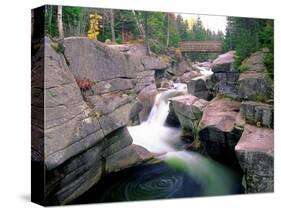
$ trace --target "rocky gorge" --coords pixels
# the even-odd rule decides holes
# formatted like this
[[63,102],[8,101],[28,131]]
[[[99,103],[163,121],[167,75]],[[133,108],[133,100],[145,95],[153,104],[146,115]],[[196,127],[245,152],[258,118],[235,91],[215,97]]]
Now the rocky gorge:
[[[140,125],[148,119],[153,108],[160,104],[156,104],[158,94],[174,89],[176,82],[186,85],[187,92],[178,91],[170,93],[165,97],[169,110],[164,124],[178,126],[181,130],[181,139],[191,143],[186,149],[198,152],[219,162],[240,171],[243,175],[243,183],[246,193],[273,192],[274,167],[273,116],[273,85],[264,72],[255,58],[264,52],[255,53],[247,61],[248,71],[241,73],[234,68],[234,51],[221,55],[210,64],[204,64],[204,68],[211,70],[206,74],[200,73],[200,67],[183,58],[171,61],[164,56],[153,54],[147,57],[144,46],[136,44],[109,45],[83,37],[70,37],[64,39],[64,52],[57,51],[52,40],[45,36],[43,43],[33,58],[32,81],[32,109],[33,113],[32,124],[33,137],[32,144],[32,161],[43,162],[46,173],[44,199],[46,205],[69,204],[110,174],[136,166],[161,162],[159,154],[135,143],[129,127]],[[36,115],[44,113],[44,120],[38,120]],[[39,102],[43,97],[44,105]],[[44,78],[44,83],[38,80]]]

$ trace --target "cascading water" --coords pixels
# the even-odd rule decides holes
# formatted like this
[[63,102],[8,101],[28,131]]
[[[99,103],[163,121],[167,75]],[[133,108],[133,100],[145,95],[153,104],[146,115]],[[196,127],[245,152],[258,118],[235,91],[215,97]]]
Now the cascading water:
[[[153,106],[147,121],[138,126],[127,127],[133,139],[133,143],[144,147],[154,153],[159,153],[161,161],[159,163],[133,167],[110,175],[80,198],[76,203],[101,202],[109,202],[135,200],[142,200],[200,196],[235,194],[242,192],[240,179],[234,172],[229,169],[210,159],[208,159],[197,153],[184,150],[185,143],[181,139],[181,129],[168,127],[164,125],[169,112],[169,104],[168,99],[172,97],[187,94],[187,88],[185,84],[175,83],[174,88],[162,92],[157,95]],[[210,74],[210,71],[206,71],[205,75]]]
[[181,129],[174,128],[168,127],[164,125],[168,115],[169,111],[169,104],[168,99],[174,96],[177,96],[187,94],[187,90],[186,85],[180,84],[176,84],[174,89],[170,89],[166,91],[161,92],[156,96],[154,104],[147,120],[147,121],[138,126],[128,127],[129,132],[133,138],[133,143],[142,146],[146,148],[150,151],[154,153],[164,153],[179,150],[179,147],[182,147],[185,143],[180,140],[181,133]]

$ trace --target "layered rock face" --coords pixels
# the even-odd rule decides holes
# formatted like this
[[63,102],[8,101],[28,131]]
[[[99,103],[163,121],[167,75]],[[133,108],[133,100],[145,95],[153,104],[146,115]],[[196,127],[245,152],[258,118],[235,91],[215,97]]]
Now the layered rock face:
[[247,72],[257,72],[264,73],[266,70],[266,68],[263,61],[265,56],[269,51],[267,48],[264,48],[260,50],[253,53],[247,58],[242,62],[242,67],[243,65],[245,70],[246,68]]
[[233,98],[241,100],[265,101],[273,98],[273,86],[271,80],[266,76],[265,72],[265,68],[263,64],[263,58],[264,54],[259,51],[253,54],[244,61],[243,64],[247,69],[244,73],[239,73],[237,69],[234,68],[234,58],[235,52],[231,51],[219,56],[215,61],[214,59],[212,66],[212,70],[214,73],[212,77],[212,81],[216,83],[214,88],[218,94],[221,94]]
[[190,79],[187,83],[188,92],[193,95],[199,98],[209,101],[214,98],[214,93],[212,87],[213,89],[213,84],[211,80],[211,76],[207,76],[203,75],[204,76],[200,76]]
[[245,183],[246,193],[269,192],[273,192],[274,188],[274,152],[273,133],[273,129],[263,128],[258,128],[252,125],[246,125],[243,133],[238,143],[235,148],[236,154],[240,164],[244,172]]
[[273,127],[273,106],[271,105],[259,102],[247,101],[243,101],[241,105],[241,114],[245,119],[248,123],[260,126],[269,127],[267,128]]
[[199,125],[200,129],[199,134],[200,140],[204,146],[206,151],[211,157],[229,165],[237,166],[237,161],[234,152],[234,148],[238,141],[243,131],[242,124],[243,126],[243,120],[242,122],[239,114],[240,102],[234,101],[229,98],[225,98],[215,97],[207,106],[204,111],[203,116]]
[[170,103],[170,110],[174,112],[179,121],[181,126],[184,130],[185,132],[185,136],[194,139],[198,125],[201,119],[203,112],[204,108],[207,106],[208,102],[204,100],[194,96],[190,95],[183,95],[185,96],[180,96],[171,98],[169,99]]
[[240,74],[238,82],[238,88],[237,93],[238,91],[238,97],[241,99],[256,101],[265,101],[273,99],[273,86],[271,80],[267,77],[265,73],[256,72],[254,71],[250,72],[246,71],[248,72],[242,73]]
[[[91,41],[86,38],[73,38],[65,39],[65,55],[56,52],[51,43],[50,39],[45,38],[44,56],[36,58],[38,66],[34,65],[33,72],[39,72],[33,75],[35,82],[37,75],[44,74],[45,81],[44,89],[33,93],[34,96],[44,95],[45,120],[33,120],[33,129],[40,125],[44,131],[44,138],[39,136],[33,137],[32,146],[32,161],[44,161],[46,176],[45,205],[66,204],[79,196],[100,180],[104,174],[120,170],[143,162],[150,159],[154,156],[143,148],[132,144],[132,139],[126,127],[129,119],[137,115],[142,109],[132,98],[136,96],[134,82],[136,77],[135,68],[127,58],[118,51],[109,48],[95,41]],[[95,81],[95,85],[89,90],[81,90],[77,83],[77,79],[85,79]],[[33,97],[33,103],[34,112],[43,110]],[[42,60],[45,64],[45,69],[40,65]],[[112,61],[115,61],[116,65],[112,67]],[[105,71],[112,71],[110,75]],[[98,61],[104,59],[103,63]],[[83,54],[80,59],[79,54]]]
[[233,98],[237,98],[237,94],[238,92],[237,88],[238,84],[239,72],[234,67],[234,57],[235,51],[231,51],[219,56],[218,58],[214,60],[212,66],[212,70],[214,73],[212,77],[212,79],[215,83],[215,89],[217,93],[228,96]]

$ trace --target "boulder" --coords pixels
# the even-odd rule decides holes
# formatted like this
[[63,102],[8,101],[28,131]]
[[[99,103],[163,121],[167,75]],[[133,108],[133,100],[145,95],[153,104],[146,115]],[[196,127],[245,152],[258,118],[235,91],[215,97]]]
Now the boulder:
[[156,70],[155,72],[155,76],[154,74],[155,78],[155,83],[157,88],[160,88],[162,81],[166,81],[167,80],[166,73],[167,73],[164,69],[162,70]]
[[242,62],[241,66],[243,66],[246,71],[255,72],[259,72],[264,73],[266,72],[266,68],[263,61],[265,56],[269,51],[267,48],[263,48],[265,49],[262,49],[253,53]]
[[196,137],[195,133],[197,129],[203,113],[204,108],[207,106],[208,102],[204,100],[194,96],[190,95],[182,95],[184,96],[180,96],[174,97],[169,99],[170,103],[169,108],[170,106],[170,110],[174,112],[176,116],[180,123],[181,127],[185,130],[185,135],[192,138]]
[[253,72],[247,72],[240,74],[240,76],[238,82],[239,83],[238,88],[238,95],[240,99],[258,101],[265,101],[269,99],[273,99],[273,82],[267,77],[265,73]]
[[274,133],[272,129],[264,128],[258,128],[254,126],[250,125],[246,125],[243,133],[238,143],[235,148],[235,150],[239,163],[241,167],[244,172],[245,184],[246,193],[273,192],[274,186],[274,143],[273,136]]
[[115,172],[123,169],[126,168],[143,163],[153,158],[155,156],[154,155],[141,146],[135,145],[133,144],[123,149],[116,153],[111,155],[106,158],[105,169],[106,173]]
[[212,76],[212,81],[216,83],[215,84],[214,88],[218,94],[221,94],[229,97],[236,98],[237,98],[238,94],[238,84],[237,82],[239,77],[239,73],[237,69],[234,68],[234,57],[235,53],[233,50],[222,55],[219,55],[219,57],[213,61],[212,67],[212,71],[215,73]]
[[121,91],[126,92],[131,90],[134,89],[134,88],[136,84],[135,80],[130,79],[116,78],[114,79],[97,82],[93,87],[92,85],[92,89],[95,95],[99,95],[109,93],[115,92],[119,92]]
[[76,79],[86,79],[100,81],[118,78],[132,78],[136,77],[135,65],[131,63],[124,54],[122,54],[117,50],[109,47],[105,44],[95,40],[89,39],[85,37],[69,37],[64,39],[64,43],[65,49],[64,53],[69,63],[69,68],[74,75]]
[[219,96],[214,99],[205,107],[201,121],[199,124],[199,136],[200,140],[205,148],[206,152],[213,158],[227,164],[232,166],[237,167],[238,163],[235,156],[234,149],[235,146],[239,140],[241,135],[243,131],[243,124],[245,124],[241,122],[239,111],[240,107],[240,102],[235,101],[229,98],[223,98]]
[[259,102],[247,101],[243,101],[241,104],[240,111],[242,116],[247,122],[248,123],[256,125],[256,126],[273,127],[273,106],[271,105]]
[[131,121],[130,125],[136,125],[140,124],[139,115],[139,113],[143,110],[143,106],[142,103],[137,100],[138,101],[133,102],[135,103],[133,104],[129,114],[129,120]]
[[136,81],[135,92],[138,93],[144,88],[147,86],[154,84],[155,84],[155,71],[153,70],[143,70],[145,71],[138,72],[137,75]]
[[125,148],[131,144],[132,144],[132,138],[129,133],[127,128],[125,127],[121,127],[123,128],[118,129],[106,136],[104,141],[102,144],[103,149],[102,153],[102,157],[106,158],[107,157]]
[[45,53],[44,59],[45,61],[45,86],[44,88],[45,102],[45,163],[48,171],[58,166],[70,158],[97,144],[104,136],[97,119],[93,115],[93,111],[84,101],[78,86],[62,55],[57,53],[50,45],[50,40],[46,38]]
[[214,96],[212,91],[208,89],[206,82],[209,77],[210,79],[210,76],[201,75],[203,76],[196,77],[187,82],[188,93],[189,93],[197,97],[208,101],[212,99],[213,97]]
[[196,71],[192,71],[185,73],[181,76],[180,76],[179,80],[181,83],[185,83],[189,81],[194,78],[201,76],[200,72]]
[[156,88],[155,84],[153,84],[151,85],[146,87],[138,94],[137,99],[142,104],[143,108],[143,109],[139,114],[139,118],[140,122],[146,121],[154,103],[154,100],[158,92]]
[[192,65],[186,60],[184,59],[180,59],[182,60],[172,63],[172,65],[170,69],[167,69],[167,72],[170,72],[168,73],[174,76],[180,76],[187,72],[193,71]]
[[160,85],[160,88],[169,89],[174,88],[174,83],[171,81],[166,79],[162,81]]
[[235,51],[230,51],[226,53],[218,56],[219,57],[215,59],[212,64],[212,70],[214,73],[223,72],[232,72],[232,71],[236,72],[237,70],[234,69],[234,59]]
[[93,96],[89,96],[86,98],[88,103],[90,104],[93,109],[94,107],[94,113],[99,119],[99,121],[103,129],[104,133],[104,135],[106,135],[119,128],[119,127],[126,126],[130,121],[130,111],[132,110],[134,103],[133,97],[123,93],[124,92],[119,92],[117,93],[111,93],[106,95],[100,96],[101,95]]
[[75,156],[65,163],[51,171],[46,172],[46,194],[47,205],[62,205],[72,201],[86,191],[100,180],[102,174],[101,145],[96,145],[96,146],[86,151],[82,154]]
[[142,58],[142,64],[144,65],[145,69],[152,70],[162,70],[167,68],[168,66],[161,57],[151,56],[145,56],[143,57]]
[[[122,54],[126,56],[126,57],[129,61],[135,68],[136,75],[135,82],[135,91],[137,94],[145,87],[155,83],[155,70],[150,68],[154,68],[156,67],[161,68],[163,68],[158,65],[162,66],[163,65],[160,58],[153,56],[150,57],[152,58],[147,58],[144,46],[139,44],[124,44],[122,45],[110,45],[110,48],[116,49],[117,50]],[[152,67],[154,63],[155,67],[153,67]],[[146,64],[146,67],[143,65]],[[149,69],[145,68],[148,67]]]

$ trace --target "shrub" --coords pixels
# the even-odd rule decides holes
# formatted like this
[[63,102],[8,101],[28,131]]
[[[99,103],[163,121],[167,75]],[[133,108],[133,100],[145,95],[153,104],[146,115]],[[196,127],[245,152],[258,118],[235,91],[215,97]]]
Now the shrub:
[[246,71],[250,68],[248,66],[243,63],[238,67],[238,68],[240,72],[241,73]]
[[76,80],[77,83],[79,87],[82,91],[90,90],[93,84],[94,83],[90,80],[88,79],[85,79],[81,80]]

